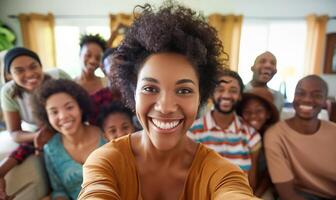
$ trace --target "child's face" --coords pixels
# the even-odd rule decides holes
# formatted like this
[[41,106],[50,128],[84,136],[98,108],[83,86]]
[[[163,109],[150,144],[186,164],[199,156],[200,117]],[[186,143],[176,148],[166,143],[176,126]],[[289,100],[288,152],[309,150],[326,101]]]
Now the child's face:
[[103,129],[105,138],[110,141],[111,140],[134,132],[134,127],[130,119],[126,114],[122,113],[113,113],[109,115],[108,115],[104,121],[103,124]]
[[55,130],[64,135],[71,135],[76,134],[78,130],[82,124],[82,113],[78,104],[76,100],[66,93],[62,92],[60,93],[56,93],[52,95],[47,99],[46,104],[46,109],[49,121],[51,125]]
[[244,119],[251,125],[256,129],[259,131],[266,122],[270,117],[270,113],[269,112],[260,101],[261,100],[253,99],[252,98],[249,100],[248,101],[243,109],[243,113],[242,114]]

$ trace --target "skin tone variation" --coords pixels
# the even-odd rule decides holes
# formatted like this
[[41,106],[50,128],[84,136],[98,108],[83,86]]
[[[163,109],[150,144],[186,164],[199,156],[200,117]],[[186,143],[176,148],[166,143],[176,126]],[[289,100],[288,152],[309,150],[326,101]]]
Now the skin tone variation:
[[245,120],[257,130],[260,130],[270,116],[270,114],[267,110],[267,108],[263,105],[261,101],[255,98],[253,98],[248,101],[243,109],[243,116],[244,120]]
[[277,71],[276,66],[277,62],[275,56],[270,52],[266,51],[258,56],[255,61],[253,67],[252,65],[251,70],[253,73],[253,77],[251,82],[254,87],[261,86],[263,87],[267,85],[267,84],[273,77],[276,73]]
[[[270,119],[271,115],[270,111],[268,109],[262,100],[255,97],[253,98],[249,98],[242,109],[242,118],[252,126],[262,135],[265,134],[260,131],[265,131],[265,127],[268,120]],[[267,170],[260,174],[258,170],[257,179],[255,187],[256,188],[253,188],[255,196],[261,197],[265,192],[271,185],[271,181],[268,173]]]
[[77,102],[69,95],[65,93],[55,93],[47,99],[46,104],[46,108],[48,116],[49,121],[52,127],[58,132],[62,134],[63,144],[65,148],[74,160],[78,162],[83,164],[90,153],[97,147],[99,139],[99,129],[95,127],[86,125],[82,123],[81,115],[82,115],[81,111]]
[[133,133],[135,129],[130,118],[127,114],[118,112],[114,112],[116,113],[112,113],[107,116],[103,123],[102,128],[104,132],[104,137],[109,141],[122,136]]
[[[29,93],[32,93],[42,82],[44,78],[42,67],[38,61],[29,56],[22,55],[15,58],[11,63],[10,70],[10,74],[12,78],[18,86]],[[7,130],[11,133],[13,140],[18,143],[29,142],[34,142],[34,147],[39,148],[45,143],[45,139],[50,137],[49,130],[44,126],[43,126],[35,132],[29,132],[21,130],[21,120],[20,113],[16,111],[3,111],[5,121]],[[5,174],[16,165],[19,163],[13,158],[8,157],[1,163],[0,174],[0,196],[3,196],[4,198],[8,198],[5,192],[5,187],[6,187],[4,179]]]
[[82,70],[80,76],[75,78],[75,81],[80,85],[87,90],[89,94],[91,94],[103,88],[104,87],[101,78],[96,76],[94,73],[97,68],[101,66],[101,58],[103,51],[103,49],[97,44],[93,42],[92,42],[85,44],[82,48],[80,54],[81,64]]
[[[234,119],[234,112],[237,105],[241,98],[241,89],[238,80],[230,76],[222,76],[218,78],[218,84],[213,94],[212,98],[215,108],[212,114],[215,121],[217,125],[221,127],[224,131],[231,124]],[[259,151],[255,151],[252,155],[252,167],[248,174],[249,178],[250,185],[254,188],[256,183],[257,161]]]
[[238,82],[235,78],[228,76],[223,76],[218,79],[219,84],[216,88],[212,98],[215,106],[215,111],[213,112],[213,116],[216,122],[222,129],[226,129],[231,123],[233,120],[234,116],[233,111],[234,111],[237,104],[241,98],[241,94],[240,87]]
[[[103,199],[122,199],[128,196],[132,199],[142,198],[147,200],[162,199],[178,199],[187,196],[193,196],[195,191],[190,188],[198,187],[188,174],[196,172],[194,166],[203,166],[212,163],[202,151],[209,151],[209,155],[218,158],[219,163],[213,163],[221,170],[225,165],[233,167],[236,174],[245,180],[233,182],[238,186],[235,192],[243,194],[243,187],[247,188],[245,196],[249,196],[250,191],[243,173],[230,163],[221,159],[219,155],[190,139],[187,134],[196,117],[200,103],[205,103],[214,89],[215,83],[214,77],[222,61],[218,57],[223,48],[216,35],[215,31],[202,19],[191,10],[178,5],[168,3],[155,10],[149,3],[138,7],[139,14],[127,32],[123,41],[117,49],[115,54],[122,58],[123,62],[117,66],[117,76],[116,81],[121,90],[126,105],[135,112],[143,130],[108,144],[106,150],[111,153],[111,159],[104,158],[104,147],[99,151],[92,153],[84,167],[84,180],[79,199],[99,196]],[[228,196],[233,193],[226,194],[223,184],[231,184],[230,180],[222,184],[225,175],[220,174],[217,178],[209,175],[210,179],[216,179],[214,187],[209,183],[203,183],[210,189],[199,195],[210,196]],[[127,148],[121,159],[132,160],[128,166],[112,158],[118,147]],[[125,178],[133,187],[132,192],[127,192],[126,186],[114,187],[116,183],[120,186]],[[100,179],[99,174],[112,175],[109,183]],[[97,181],[106,186],[105,189],[94,192]],[[111,174],[104,166],[118,167],[115,174]],[[217,174],[216,166],[211,173]],[[206,159],[198,163],[198,159]],[[208,173],[203,175],[208,178]]]
[[199,82],[195,70],[185,57],[177,54],[169,53],[163,53],[150,56],[144,64],[138,75],[138,81],[136,91],[136,113],[144,129],[143,132],[134,133],[131,137],[131,145],[135,155],[140,177],[141,192],[144,199],[177,199],[181,194],[186,177],[194,155],[196,151],[197,144],[193,142],[186,136],[186,132],[193,122],[196,117],[199,100]]
[[[293,106],[295,110],[295,116],[292,118],[286,120],[286,123],[293,129],[299,133],[304,134],[310,135],[315,133],[319,130],[321,122],[318,118],[318,114],[326,103],[327,94],[327,90],[325,85],[323,85],[322,81],[317,78],[313,76],[309,76],[300,80],[296,87],[295,92],[293,103]],[[293,180],[287,182],[275,184],[277,190],[282,200],[283,199],[304,200],[305,198],[301,196],[296,192],[294,182]]]
[[[52,127],[61,135],[62,141],[64,148],[71,158],[75,161],[80,164],[84,164],[84,163],[91,152],[96,149],[99,143],[100,135],[100,130],[96,127],[89,125],[85,125],[82,121],[82,112],[76,100],[67,93],[62,92],[60,93],[56,93],[50,96],[46,101],[45,107],[48,117],[48,119]],[[55,198],[58,200],[64,200],[69,198],[60,196]]]

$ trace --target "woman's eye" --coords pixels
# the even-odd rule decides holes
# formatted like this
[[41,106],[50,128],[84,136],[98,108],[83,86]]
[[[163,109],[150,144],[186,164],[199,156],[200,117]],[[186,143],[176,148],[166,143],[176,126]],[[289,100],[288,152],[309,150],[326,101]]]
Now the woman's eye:
[[146,86],[148,87],[143,87],[142,91],[146,93],[157,93],[159,90],[157,88],[150,86]]
[[53,116],[57,115],[57,111],[50,111],[49,110],[48,115]]
[[72,110],[73,106],[69,106],[65,108],[68,110]]
[[179,89],[177,90],[177,94],[189,94],[193,92],[192,89],[186,88],[181,88],[183,89]]
[[128,126],[124,126],[123,128],[122,126],[123,131],[128,131],[129,129],[129,127]]

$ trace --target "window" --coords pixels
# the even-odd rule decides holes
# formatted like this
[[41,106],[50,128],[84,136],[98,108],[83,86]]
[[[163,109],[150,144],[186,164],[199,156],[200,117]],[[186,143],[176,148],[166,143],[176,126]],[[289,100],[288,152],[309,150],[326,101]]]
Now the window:
[[287,101],[292,101],[294,94],[294,87],[299,79],[303,76],[304,72],[303,64],[304,65],[305,42],[306,38],[306,25],[305,20],[258,20],[246,19],[243,24],[240,45],[240,54],[238,71],[245,83],[249,82],[252,77],[252,73],[250,69],[257,55],[265,51],[270,51],[277,57],[277,73],[269,83],[269,87],[284,92],[285,86],[286,88]]
[[[94,21],[83,19],[56,19],[55,33],[56,51],[56,56],[57,66],[68,73],[73,78],[79,75],[81,71],[79,57],[80,48],[79,43],[81,33],[82,34],[100,34],[106,41],[110,36],[110,29],[106,20],[108,20],[108,16],[105,20]],[[104,75],[100,69],[95,71],[95,75],[103,77]],[[90,24],[98,24],[92,27]]]
[[56,26],[55,29],[56,52],[56,56],[57,66],[66,72],[72,77],[74,77],[80,74],[79,57],[79,51],[80,49],[79,44],[79,40],[80,32],[79,27],[73,26]]

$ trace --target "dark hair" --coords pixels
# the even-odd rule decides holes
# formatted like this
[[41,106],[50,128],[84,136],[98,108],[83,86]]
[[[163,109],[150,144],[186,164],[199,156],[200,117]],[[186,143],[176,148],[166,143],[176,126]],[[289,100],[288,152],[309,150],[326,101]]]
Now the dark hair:
[[[141,68],[148,57],[153,54],[169,52],[184,55],[194,67],[199,79],[200,84],[200,95],[201,105],[205,102],[211,94],[215,86],[215,75],[218,68],[224,65],[223,60],[219,58],[223,54],[227,56],[223,51],[223,47],[220,40],[218,39],[216,30],[205,21],[204,17],[189,9],[171,2],[167,2],[156,11],[153,11],[152,7],[148,4],[141,6],[135,8],[137,14],[134,22],[127,32],[124,39],[118,48],[116,54],[121,55],[125,61],[117,66],[118,75],[117,80],[127,104],[133,110],[135,107],[134,93],[136,88],[138,72]],[[140,12],[136,9],[140,8]]]
[[223,69],[219,70],[216,76],[216,83],[219,81],[217,81],[220,77],[227,76],[231,77],[237,80],[239,84],[240,88],[240,94],[242,94],[244,90],[245,87],[243,82],[240,76],[237,72],[227,69]]
[[41,67],[42,67],[42,65],[39,56],[33,51],[29,49],[22,47],[15,47],[11,49],[10,49],[6,54],[4,58],[4,67],[5,71],[9,74],[11,74],[10,70],[11,66],[11,64],[17,57],[22,56],[28,56],[33,59],[37,62],[38,62]]
[[326,98],[328,95],[329,90],[327,82],[319,76],[317,75],[311,74],[313,75],[308,75],[304,77],[300,80],[299,81],[296,86],[296,87],[304,80],[311,79],[316,80],[320,82],[323,90],[326,93],[324,94]]
[[33,96],[33,105],[35,118],[41,122],[47,125],[53,129],[49,122],[48,116],[46,110],[46,102],[50,96],[59,93],[65,93],[69,95],[76,100],[82,113],[82,123],[88,120],[91,109],[91,104],[90,100],[89,95],[86,90],[79,85],[73,81],[64,79],[59,79],[57,80],[53,79],[49,79],[44,82],[36,91]]
[[116,101],[112,102],[112,103],[101,108],[97,119],[97,126],[101,128],[102,131],[103,129],[103,124],[106,119],[109,115],[118,113],[125,114],[129,119],[132,124],[133,113],[131,110],[123,105],[122,102]]
[[102,57],[102,61],[104,61],[104,59],[105,59],[109,56],[113,54],[115,52],[116,48],[107,48],[104,52]]
[[92,35],[94,34],[89,34],[87,35],[81,35],[80,40],[80,50],[82,50],[83,46],[89,43],[95,43],[101,47],[104,53],[107,44],[104,38],[98,34]]
[[[42,67],[42,65],[39,56],[33,51],[29,49],[22,47],[14,47],[7,52],[4,58],[4,76],[7,74],[11,75],[11,73],[10,71],[12,62],[18,57],[21,56],[27,56],[31,58],[35,61]],[[18,85],[14,81],[14,87],[13,91],[11,95],[12,98],[18,97],[22,99],[23,98],[22,95],[25,90],[25,89]],[[6,78],[5,81],[7,82]]]

